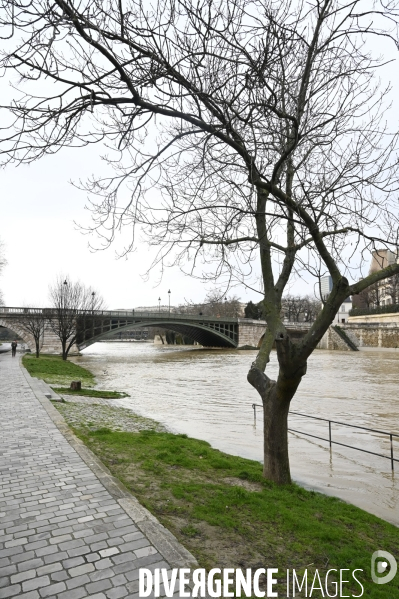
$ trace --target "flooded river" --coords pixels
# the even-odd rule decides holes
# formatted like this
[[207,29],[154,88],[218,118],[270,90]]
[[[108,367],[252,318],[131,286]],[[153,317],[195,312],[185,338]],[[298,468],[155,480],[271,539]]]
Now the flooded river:
[[[146,343],[98,343],[86,349],[76,362],[90,369],[97,376],[98,387],[127,392],[130,396],[117,403],[161,422],[171,430],[206,440],[213,446],[226,452],[262,461],[262,409],[258,408],[255,427],[252,404],[260,404],[258,395],[246,381],[246,374],[256,352],[231,350],[208,350],[174,346],[164,347]],[[310,357],[308,371],[291,406],[292,411],[399,434],[399,352],[345,352],[318,350]],[[290,432],[289,439],[291,468],[294,479],[304,486],[335,495],[385,519],[399,525],[399,462],[395,463],[396,475],[392,474],[390,460],[333,444],[331,452],[328,442]],[[389,437],[332,424],[332,440],[390,456]],[[328,439],[328,423],[291,415],[289,427]],[[268,372],[273,378],[277,371],[277,360],[274,352]],[[395,457],[399,460],[399,437],[393,444]]]

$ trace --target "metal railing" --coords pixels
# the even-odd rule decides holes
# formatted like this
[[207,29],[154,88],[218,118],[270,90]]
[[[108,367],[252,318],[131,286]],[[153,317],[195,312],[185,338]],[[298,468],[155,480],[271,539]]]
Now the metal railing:
[[[227,322],[231,324],[235,324],[241,321],[245,322],[247,320],[235,317],[211,316],[205,316],[201,314],[188,314],[169,311],[149,311],[145,312],[133,310],[92,310],[90,308],[83,310],[71,310],[74,314],[78,315],[111,318],[136,318],[167,319],[177,318],[180,320],[195,320],[209,322],[207,321]],[[47,316],[56,315],[57,310],[53,308],[37,308],[15,307],[0,307],[0,315],[18,315],[42,313]]]
[[[290,411],[288,415],[294,415],[319,421],[328,422],[329,436],[328,438],[321,437],[316,435],[294,429],[288,428],[288,431],[304,435],[321,440],[329,442],[330,449],[333,444],[338,445],[387,459],[391,460],[391,468],[394,472],[394,462],[399,462],[399,459],[394,458],[393,443],[393,437],[399,439],[399,434],[379,430],[357,425],[353,425],[333,420]],[[335,424],[347,427],[366,431],[388,436],[390,440],[390,454],[389,456],[340,442],[332,439],[332,435],[331,424]],[[256,425],[256,407],[264,408],[259,404],[251,404],[254,411],[254,422]]]

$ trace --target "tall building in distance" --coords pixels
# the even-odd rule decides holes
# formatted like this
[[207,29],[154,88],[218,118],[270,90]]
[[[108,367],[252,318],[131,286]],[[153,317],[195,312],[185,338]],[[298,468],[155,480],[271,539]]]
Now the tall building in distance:
[[324,302],[325,301],[331,292],[333,285],[332,278],[329,274],[328,276],[325,276],[320,279],[320,284],[321,298]]

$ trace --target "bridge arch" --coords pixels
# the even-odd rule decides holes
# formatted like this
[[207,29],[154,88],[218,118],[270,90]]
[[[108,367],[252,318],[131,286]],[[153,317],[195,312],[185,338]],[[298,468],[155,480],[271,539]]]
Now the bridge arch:
[[164,328],[181,334],[191,338],[200,344],[206,347],[215,347],[236,348],[237,344],[227,335],[222,332],[210,328],[200,323],[183,323],[169,318],[165,320],[159,319],[127,324],[128,325],[117,326],[105,332],[95,334],[81,342],[77,343],[79,351],[102,339],[108,338],[117,332],[131,330],[144,327],[151,327]]
[[0,326],[6,328],[14,333],[23,340],[24,344],[32,351],[35,351],[35,344],[32,338],[28,333],[18,326],[18,323],[12,320],[8,319],[0,319]]

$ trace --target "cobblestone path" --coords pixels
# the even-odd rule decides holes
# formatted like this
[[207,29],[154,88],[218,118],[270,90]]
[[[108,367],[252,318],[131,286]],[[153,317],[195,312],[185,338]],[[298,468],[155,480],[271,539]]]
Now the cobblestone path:
[[23,599],[55,598],[60,599],[79,599],[85,597],[96,599],[117,599],[122,597],[137,598],[139,568],[167,568],[193,565],[193,558],[157,520],[150,514],[120,485],[107,472],[90,452],[68,436],[67,428],[55,409],[20,365],[19,359],[6,354],[0,356],[0,598],[17,597]]

